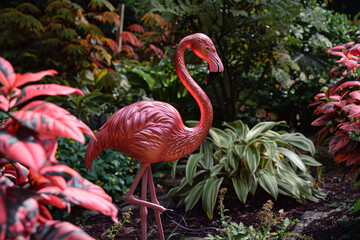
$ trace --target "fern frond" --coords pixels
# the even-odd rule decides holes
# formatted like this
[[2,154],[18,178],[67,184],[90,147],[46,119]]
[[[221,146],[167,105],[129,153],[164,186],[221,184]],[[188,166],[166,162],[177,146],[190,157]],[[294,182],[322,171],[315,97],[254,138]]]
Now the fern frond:
[[21,18],[23,15],[23,13],[22,13],[16,9],[12,8],[8,8],[0,10],[0,25],[4,25],[4,26],[12,24],[17,24],[19,23]]
[[117,53],[119,51],[119,47],[118,45],[113,39],[104,37],[102,40],[103,40],[103,44],[105,43],[113,52]]
[[57,17],[64,20],[72,22],[73,21],[75,21],[76,14],[70,9],[68,8],[61,8],[57,10]]
[[164,19],[158,14],[150,12],[147,12],[140,20],[140,22],[144,22],[144,24],[149,24],[149,26],[153,27],[155,24],[156,22],[160,27],[164,21]]
[[28,15],[24,14],[21,18],[19,24],[21,28],[29,29],[44,30],[44,28],[40,21],[35,18],[31,15]]
[[122,40],[124,44],[127,42],[128,42],[132,45],[135,46],[139,46],[140,43],[136,36],[131,32],[127,31],[123,31],[120,35],[121,38],[122,36]]
[[46,46],[44,47],[51,49],[55,49],[62,45],[63,45],[63,43],[60,39],[56,38],[49,38],[41,41],[42,46]]
[[65,54],[67,54],[73,56],[84,56],[88,53],[86,49],[83,46],[75,44],[69,44],[65,46],[63,50]]
[[62,39],[73,40],[75,40],[78,35],[76,31],[74,29],[70,28],[66,28],[64,29],[59,33],[59,37]]
[[110,24],[114,24],[115,23],[119,28],[120,24],[120,17],[117,13],[113,12],[106,11],[108,12],[103,12],[102,16],[102,20],[104,23],[107,22]]
[[0,46],[3,48],[12,47],[17,45],[17,44],[25,41],[25,36],[21,35],[23,34],[18,34],[17,32],[10,28],[5,30],[0,34]]
[[62,31],[66,28],[63,24],[55,22],[50,22],[46,27],[45,29],[47,33],[48,31],[55,32],[57,34],[61,32]]
[[19,5],[15,8],[18,10],[23,13],[36,14],[40,13],[40,10],[34,5],[30,3],[23,3]]
[[144,29],[141,25],[137,24],[131,24],[131,25],[127,27],[127,31],[128,30],[132,32],[140,33],[144,33]]
[[92,8],[93,9],[102,9],[104,5],[106,7],[111,11],[115,11],[115,9],[113,5],[107,0],[91,0],[88,6]]
[[64,8],[69,8],[71,7],[71,3],[68,1],[54,1],[52,2],[45,8],[45,12],[51,14],[52,14],[56,13],[59,9]]
[[86,35],[90,34],[89,35],[94,38],[102,38],[104,35],[100,28],[99,29],[96,25],[85,22],[80,22],[78,25],[79,30],[83,32]]

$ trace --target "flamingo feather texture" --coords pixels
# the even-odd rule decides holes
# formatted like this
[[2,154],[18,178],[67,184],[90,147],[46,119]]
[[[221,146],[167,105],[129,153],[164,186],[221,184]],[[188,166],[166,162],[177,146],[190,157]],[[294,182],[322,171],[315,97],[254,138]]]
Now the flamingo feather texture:
[[[151,164],[161,162],[170,162],[181,158],[191,153],[197,149],[204,140],[212,124],[213,116],[213,111],[211,103],[208,97],[198,84],[193,80],[188,71],[185,64],[184,57],[185,50],[188,48],[192,49],[197,56],[205,60],[209,63],[210,72],[206,83],[210,83],[219,73],[223,72],[224,68],[213,43],[209,37],[200,33],[195,33],[182,39],[178,45],[175,52],[175,69],[181,81],[194,98],[199,106],[201,115],[200,120],[197,126],[190,128],[185,126],[179,113],[174,107],[167,103],[156,101],[142,101],[134,103],[119,110],[111,116],[96,134],[96,138],[92,139],[87,149],[85,156],[85,164],[87,169],[91,169],[92,164],[101,151],[111,148],[118,150],[133,157],[142,164],[125,199],[130,203],[140,205],[141,225],[141,238],[146,240],[147,224],[147,207],[154,209],[159,233],[161,240],[165,239],[160,216],[160,212],[166,211],[166,209],[160,205],[156,197],[155,189],[151,171]],[[141,179],[141,199],[135,198],[133,194]],[[148,186],[150,191],[151,202],[146,201]]]

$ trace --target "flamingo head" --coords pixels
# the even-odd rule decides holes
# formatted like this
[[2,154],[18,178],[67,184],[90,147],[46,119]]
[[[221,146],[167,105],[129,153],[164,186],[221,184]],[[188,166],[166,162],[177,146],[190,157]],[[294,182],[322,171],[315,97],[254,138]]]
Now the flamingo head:
[[196,34],[191,35],[190,47],[198,57],[205,60],[209,63],[209,67],[210,69],[208,77],[205,82],[205,84],[208,84],[212,82],[219,74],[220,73],[224,71],[224,68],[222,63],[216,51],[216,49],[212,41],[209,37],[204,34],[198,33],[194,33]]

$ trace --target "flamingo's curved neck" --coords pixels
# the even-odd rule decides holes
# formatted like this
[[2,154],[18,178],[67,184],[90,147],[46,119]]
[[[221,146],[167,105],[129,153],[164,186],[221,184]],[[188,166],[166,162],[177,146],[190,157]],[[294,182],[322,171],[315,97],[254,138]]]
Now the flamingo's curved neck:
[[191,94],[199,105],[201,116],[199,124],[194,128],[195,131],[199,131],[199,135],[202,131],[205,136],[206,136],[212,124],[213,116],[213,109],[210,100],[202,89],[193,79],[190,75],[186,67],[184,59],[184,54],[186,49],[191,47],[190,42],[191,44],[191,38],[184,38],[179,44],[175,52],[175,68],[178,75],[180,79],[185,87]]

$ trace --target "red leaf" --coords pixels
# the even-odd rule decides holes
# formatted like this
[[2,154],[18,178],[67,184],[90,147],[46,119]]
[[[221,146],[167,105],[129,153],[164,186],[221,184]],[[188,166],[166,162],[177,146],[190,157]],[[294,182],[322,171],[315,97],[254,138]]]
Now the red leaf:
[[47,136],[43,134],[41,134],[38,138],[40,142],[41,142],[46,154],[46,156],[49,162],[53,162],[56,163],[58,162],[55,156],[56,154],[57,149],[58,145],[57,142],[57,138],[52,136]]
[[332,139],[329,144],[329,149],[331,152],[335,152],[342,148],[348,143],[350,139],[350,135],[345,133],[342,133],[335,135]]
[[104,198],[96,194],[83,189],[73,188],[74,187],[69,187],[65,189],[64,193],[69,199],[73,203],[83,207],[97,211],[103,214],[111,217],[114,222],[118,222],[116,218],[117,216],[118,211],[116,207],[107,199]]
[[358,81],[349,81],[345,82],[341,84],[337,87],[336,87],[334,91],[337,92],[339,90],[343,90],[345,88],[349,87],[360,86],[360,82]]
[[126,28],[128,29],[128,30],[132,32],[143,33],[144,33],[144,29],[141,25],[137,24],[132,24]]
[[118,36],[121,37],[124,44],[127,42],[129,42],[131,45],[135,46],[139,46],[140,43],[136,36],[131,32],[128,31],[124,31]]
[[360,100],[360,92],[358,89],[357,91],[353,91],[350,93],[348,94],[353,98],[354,98],[358,100]]
[[17,99],[15,105],[16,106],[20,104],[25,102],[30,99],[37,96],[46,95],[52,96],[59,95],[66,95],[71,94],[84,95],[82,91],[79,89],[74,88],[66,86],[64,86],[56,84],[35,84],[23,88],[21,92],[21,94]]
[[345,111],[349,114],[348,116],[349,118],[356,117],[360,114],[360,106],[358,105],[352,104],[348,104],[350,105],[346,105],[343,109]]
[[360,153],[352,153],[354,154],[350,154],[346,163],[346,166],[349,166],[354,164],[358,162],[360,162]]
[[315,134],[315,135],[317,138],[317,142],[319,143],[323,141],[329,133],[330,126],[326,126],[324,127],[320,130],[320,131]]
[[16,78],[13,67],[12,66],[8,61],[1,57],[0,58],[0,80],[4,87],[8,89],[10,89],[14,87],[15,80]]
[[36,171],[42,166],[46,159],[45,151],[40,144],[35,141],[35,138],[30,131],[21,127],[18,132],[22,134],[18,134],[20,138],[4,130],[0,130],[0,152],[6,156],[7,158],[20,163]]
[[28,128],[40,133],[48,136],[61,137],[69,137],[84,144],[85,140],[83,133],[84,132],[93,137],[93,133],[85,124],[80,121],[74,116],[64,109],[54,104],[42,101],[35,101],[28,104],[17,112],[11,113],[14,118],[20,123]]
[[340,163],[346,161],[348,159],[347,154],[342,154],[343,153],[339,154],[335,154],[334,157],[334,161],[338,163]]
[[34,233],[34,238],[37,239],[49,239],[49,236],[51,236],[51,239],[72,240],[76,239],[77,240],[95,240],[95,239],[91,237],[84,232],[79,228],[71,223],[54,220],[50,220],[48,221],[47,221],[37,229],[36,233]]
[[339,123],[339,127],[340,129],[348,132],[353,131],[360,133],[360,122],[356,122],[354,123],[346,122],[348,123],[340,124]]
[[45,70],[47,71],[43,71],[35,73],[26,73],[22,75],[23,74],[16,74],[16,78],[14,86],[11,87],[18,87],[23,85],[26,83],[37,81],[42,79],[44,76],[57,74],[57,71],[53,70]]
[[311,123],[312,126],[320,126],[324,125],[329,122],[329,121],[334,119],[334,115],[332,114],[326,114],[318,118]]

